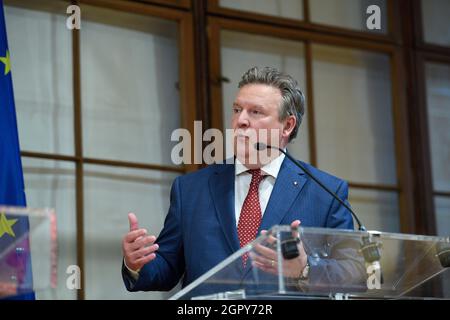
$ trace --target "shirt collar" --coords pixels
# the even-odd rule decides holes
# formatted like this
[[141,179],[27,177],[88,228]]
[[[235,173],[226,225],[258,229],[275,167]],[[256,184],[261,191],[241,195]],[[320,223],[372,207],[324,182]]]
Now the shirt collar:
[[[279,156],[261,168],[262,172],[262,175],[269,175],[276,179],[278,175],[279,171],[284,160],[285,156],[282,152]],[[235,158],[235,175],[237,176],[249,170],[245,165],[240,162],[238,158]]]

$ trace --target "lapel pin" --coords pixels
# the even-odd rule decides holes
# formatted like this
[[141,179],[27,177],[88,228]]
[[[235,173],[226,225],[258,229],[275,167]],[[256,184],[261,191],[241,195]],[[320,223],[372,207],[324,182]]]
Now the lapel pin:
[[296,181],[294,181],[293,184],[294,186],[298,186],[298,182]]

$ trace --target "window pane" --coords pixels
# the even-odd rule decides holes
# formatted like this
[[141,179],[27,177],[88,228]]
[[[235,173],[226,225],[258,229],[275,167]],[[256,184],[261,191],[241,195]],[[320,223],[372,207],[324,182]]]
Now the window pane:
[[450,236],[450,197],[435,197],[436,219],[437,230],[437,234],[441,236]]
[[448,65],[433,63],[426,63],[426,85],[427,99],[428,117],[430,134],[433,181],[434,190],[445,191],[450,191],[450,98],[450,66]]
[[439,45],[450,46],[450,2],[447,0],[422,0],[421,3],[422,10],[423,30],[424,40],[429,43],[437,44]]
[[[399,213],[398,196],[396,192],[391,192],[372,190],[367,190],[352,188],[350,190],[349,200],[355,213],[368,230],[377,230],[385,232],[392,232],[396,233],[400,231]],[[358,227],[356,221],[354,221],[355,229]]]
[[128,232],[129,228],[127,214],[132,211],[137,215],[140,226],[146,228],[150,234],[158,235],[162,228],[165,217],[168,211],[170,201],[169,197],[171,185],[176,175],[168,173],[90,165],[86,165],[84,175],[84,194],[85,206],[84,225],[85,229],[86,299],[155,299],[168,298],[171,294],[162,292],[134,293],[129,293],[124,286],[120,272],[122,258],[121,239]]
[[[388,32],[387,9],[386,0],[315,0],[309,1],[311,16],[311,20],[316,23],[335,26],[367,32],[381,33],[385,34]],[[367,14],[367,8],[372,5],[377,5],[380,9],[380,29],[369,30],[366,23],[367,19],[374,13]]]
[[81,41],[81,70],[83,118],[83,142],[85,157],[91,157],[159,164],[171,164],[170,155],[172,145],[169,144],[172,131],[180,126],[179,94],[176,88],[179,80],[178,73],[178,27],[176,23],[154,18],[86,6],[82,6],[83,22],[80,35]]
[[[238,91],[238,84],[244,72],[254,66],[264,67],[265,66],[275,67],[281,71],[289,73],[292,77],[298,81],[300,87],[304,93],[306,89],[305,70],[304,47],[303,43],[292,41],[228,31],[221,31],[221,49],[222,75],[230,80],[230,83],[223,82],[222,90],[223,96],[223,122],[224,128],[231,128],[232,106],[233,102]],[[307,114],[306,112],[297,137],[291,144],[289,149],[294,155],[303,160],[308,161],[309,157],[308,137]]]
[[390,61],[387,55],[349,49],[345,49],[329,46],[313,45],[313,74],[317,147],[319,167],[353,182],[367,183],[396,184],[396,168],[391,96]]
[[66,280],[68,275],[66,272],[68,266],[77,264],[76,220],[75,189],[75,171],[73,163],[26,158],[22,158],[27,205],[33,208],[42,208],[46,207],[55,208],[57,224],[57,250],[58,254],[57,265],[57,286],[56,290],[46,290],[41,292],[37,292],[37,299],[77,299],[77,290],[69,290],[66,286]]
[[[13,83],[20,140],[22,150],[51,153],[68,154],[74,154],[72,71],[72,55],[71,34],[65,27],[66,18],[65,14],[67,6],[62,2],[56,4],[53,0],[50,6],[48,1],[42,1],[41,6],[33,6],[45,11],[37,11],[21,7],[5,6],[5,14],[11,58]],[[18,1],[5,1],[5,3],[18,3]]]
[[256,13],[288,18],[299,20],[303,19],[303,0],[263,0],[265,1],[257,0],[220,0],[220,6],[233,9],[246,11]]

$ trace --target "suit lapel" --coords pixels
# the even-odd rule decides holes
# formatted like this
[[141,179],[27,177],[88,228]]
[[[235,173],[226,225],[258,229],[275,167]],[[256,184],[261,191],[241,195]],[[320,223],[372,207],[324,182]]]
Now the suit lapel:
[[234,204],[235,200],[234,192],[235,170],[235,165],[223,165],[218,167],[218,170],[210,177],[209,184],[211,194],[216,211],[217,217],[220,223],[230,249],[234,252],[240,249],[239,239],[237,233]]
[[284,217],[288,212],[294,201],[298,196],[307,180],[303,171],[291,163],[289,159],[285,158],[280,169],[261,223],[259,231],[269,229],[273,226],[281,223]]

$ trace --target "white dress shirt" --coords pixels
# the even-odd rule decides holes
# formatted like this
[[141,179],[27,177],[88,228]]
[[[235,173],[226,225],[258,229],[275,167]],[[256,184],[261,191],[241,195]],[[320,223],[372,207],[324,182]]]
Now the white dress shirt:
[[[261,174],[265,177],[260,184],[259,189],[259,197],[262,216],[263,216],[269,200],[277,177],[282,163],[285,157],[284,153],[279,155],[279,156],[266,165],[261,168]],[[236,227],[238,224],[240,215],[244,202],[249,190],[252,176],[246,171],[250,170],[246,167],[236,158],[235,173],[235,209]]]

